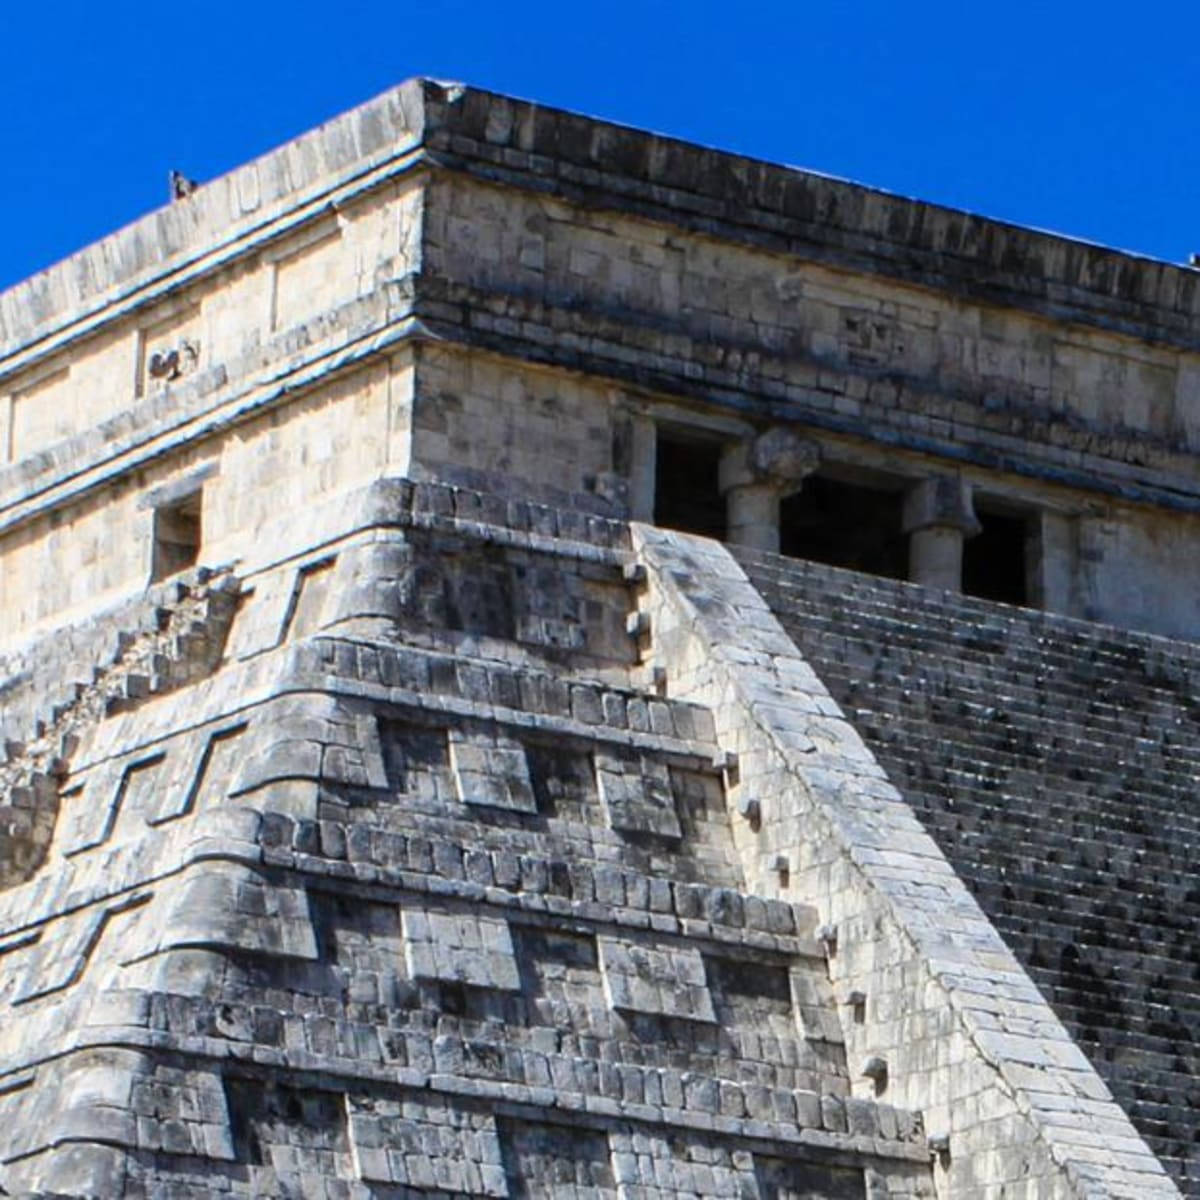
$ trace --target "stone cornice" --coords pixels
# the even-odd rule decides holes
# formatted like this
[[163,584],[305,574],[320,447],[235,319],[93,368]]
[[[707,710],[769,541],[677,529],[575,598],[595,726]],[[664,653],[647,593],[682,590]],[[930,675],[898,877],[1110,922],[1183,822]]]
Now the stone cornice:
[[991,305],[1018,308],[1136,338],[1200,350],[1200,276],[1195,270],[926,203],[809,172],[730,154],[458,85],[414,79],[270,153],[197,189],[191,196],[147,216],[0,294],[0,372],[42,352],[47,342],[86,334],[112,316],[231,260],[341,197],[424,160],[475,177],[545,192],[589,207],[626,211],[665,223],[866,274],[881,275]]

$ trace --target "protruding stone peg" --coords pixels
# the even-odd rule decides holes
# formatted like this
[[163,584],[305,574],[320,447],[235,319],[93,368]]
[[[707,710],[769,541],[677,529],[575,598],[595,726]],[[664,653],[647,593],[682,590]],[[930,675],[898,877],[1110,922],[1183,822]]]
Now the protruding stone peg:
[[752,824],[757,824],[761,819],[761,809],[758,799],[748,795],[738,797],[737,805],[739,814]]
[[712,758],[712,765],[715,770],[725,775],[728,786],[735,786],[738,780],[739,766],[739,758],[735,752],[723,750],[716,750]]
[[861,1072],[863,1076],[872,1080],[877,1090],[881,1090],[886,1085],[888,1076],[888,1066],[886,1061],[882,1056],[872,1055],[864,1063]]
[[666,668],[661,665],[655,665],[652,669],[651,678],[653,693],[661,698],[667,697],[668,685],[668,673]]

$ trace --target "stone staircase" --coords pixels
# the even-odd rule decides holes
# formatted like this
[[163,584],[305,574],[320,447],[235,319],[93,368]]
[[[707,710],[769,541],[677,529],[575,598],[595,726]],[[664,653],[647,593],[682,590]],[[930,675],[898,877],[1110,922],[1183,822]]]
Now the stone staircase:
[[736,550],[747,573],[1068,1027],[1186,1195],[1200,1196],[1200,952],[1196,937],[1200,912],[1200,647],[766,554]]

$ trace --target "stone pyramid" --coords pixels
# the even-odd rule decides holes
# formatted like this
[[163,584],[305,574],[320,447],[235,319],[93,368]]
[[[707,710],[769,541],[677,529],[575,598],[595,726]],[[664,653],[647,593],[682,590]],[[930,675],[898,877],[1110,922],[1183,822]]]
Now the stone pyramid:
[[[1045,294],[1073,279],[1072,320],[1101,322],[1103,273],[1134,268],[1075,256],[1069,243],[469,89],[416,80],[262,158],[0,296],[0,375],[10,460],[0,471],[0,1183],[9,1195],[112,1196],[734,1198],[769,1200],[1148,1198],[1195,1194],[1195,1165],[1132,1099],[1139,1085],[1102,1068],[1130,1020],[1084,1027],[1036,948],[1054,940],[1054,887],[1074,905],[1067,838],[1024,926],[990,890],[1011,837],[982,804],[968,830],[942,815],[960,793],[919,784],[987,758],[954,742],[952,708],[1022,691],[1032,660],[928,715],[935,661],[1000,626],[994,661],[1038,635],[1030,609],[956,594],[979,576],[972,545],[1003,559],[1017,509],[1042,552],[1022,602],[1063,636],[1108,622],[1178,663],[1186,603],[1148,608],[1108,583],[1114,548],[1184,587],[1187,518],[1151,506],[1193,458],[1087,435],[1098,464],[1057,465],[1060,426],[1008,428],[962,384],[949,402],[976,416],[935,436],[939,396],[912,403],[893,357],[931,352],[936,306],[996,327],[997,372],[1010,372]],[[1037,771],[1012,746],[989,769],[1037,809]],[[796,512],[794,497],[835,497],[842,513],[898,496],[877,522]],[[1191,675],[1139,725],[1108,736],[1145,741],[1183,709]],[[889,664],[905,602],[910,630],[941,613],[940,631]],[[888,583],[883,535],[904,541],[915,584]],[[831,568],[796,565],[818,535],[852,555]],[[881,728],[891,720],[922,751],[912,769]],[[1099,507],[1112,478],[1138,513]],[[1126,329],[1155,315],[1123,300]]]

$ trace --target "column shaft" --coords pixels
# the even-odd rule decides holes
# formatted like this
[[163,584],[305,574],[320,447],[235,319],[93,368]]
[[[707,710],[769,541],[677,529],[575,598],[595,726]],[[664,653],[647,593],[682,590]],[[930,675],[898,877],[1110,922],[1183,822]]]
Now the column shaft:
[[780,547],[779,517],[780,501],[777,487],[770,484],[748,484],[730,488],[727,493],[727,538],[729,542],[771,552],[778,552]]
[[911,581],[927,586],[956,592],[961,590],[964,534],[960,528],[949,526],[932,526],[912,531],[909,543],[909,577]]

